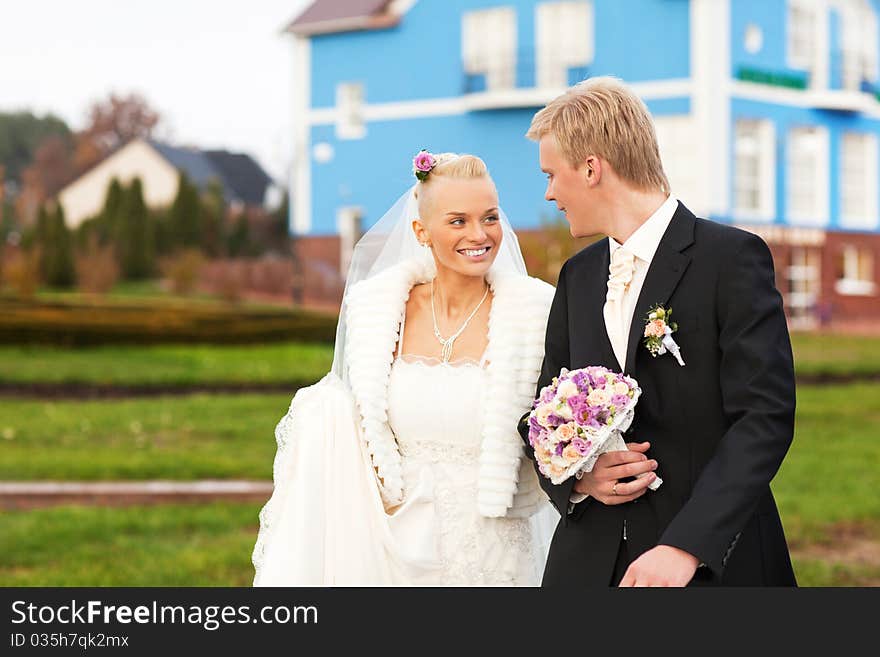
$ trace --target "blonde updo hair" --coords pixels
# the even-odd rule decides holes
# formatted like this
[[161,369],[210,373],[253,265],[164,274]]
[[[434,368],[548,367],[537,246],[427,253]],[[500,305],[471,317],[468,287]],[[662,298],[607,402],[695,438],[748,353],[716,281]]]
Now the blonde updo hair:
[[468,154],[442,153],[434,155],[436,163],[424,180],[417,183],[414,194],[417,201],[420,215],[424,217],[424,209],[430,196],[430,191],[433,181],[441,177],[457,179],[468,179],[487,178],[491,180],[488,168],[483,160],[476,156]]

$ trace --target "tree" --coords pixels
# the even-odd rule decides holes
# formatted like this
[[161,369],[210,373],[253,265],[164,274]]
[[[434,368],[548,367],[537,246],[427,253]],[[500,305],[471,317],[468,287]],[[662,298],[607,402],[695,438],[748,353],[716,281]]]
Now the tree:
[[198,190],[189,180],[186,174],[181,171],[179,175],[178,190],[170,210],[168,218],[168,228],[174,248],[197,248],[201,246],[201,215],[199,194]]
[[154,272],[155,256],[152,227],[149,213],[143,198],[142,184],[139,178],[135,178],[130,186],[123,194],[122,208],[116,230],[116,246],[119,257],[121,270],[124,278],[131,280],[147,278]]
[[21,171],[21,190],[16,203],[19,216],[24,223],[30,223],[39,207],[58,192],[75,175],[71,158],[71,147],[69,137],[50,134],[42,140],[35,150],[32,162]]
[[87,128],[77,135],[77,144],[74,160],[77,171],[83,171],[102,159],[115,149],[134,138],[149,138],[160,119],[159,113],[152,109],[144,98],[138,94],[132,93],[126,96],[112,94],[107,100],[94,102],[89,109],[89,120]]
[[43,139],[35,151],[33,162],[25,171],[34,171],[38,177],[39,183],[47,197],[53,196],[66,184],[71,180],[73,173],[71,158],[71,144],[68,136],[50,135]]
[[224,250],[224,230],[226,206],[224,191],[221,183],[217,179],[212,179],[201,199],[201,246],[204,253],[209,257],[219,257]]
[[38,209],[36,220],[33,226],[26,230],[22,242],[22,246],[27,250],[31,250],[34,248],[40,248],[48,241],[50,234],[50,225],[51,219],[46,205],[41,205]]
[[136,92],[125,96],[111,95],[107,101],[94,103],[89,110],[90,124],[84,132],[103,145],[106,150],[111,150],[136,137],[148,138],[159,121],[159,114],[149,106],[148,102]]
[[44,253],[49,254],[49,261],[46,273],[46,281],[50,286],[61,287],[71,287],[75,281],[75,271],[73,253],[72,235],[66,224],[63,209],[60,204],[56,204],[51,223],[50,243],[44,247]]
[[106,246],[115,244],[117,236],[116,232],[120,219],[123,201],[123,188],[118,179],[114,178],[108,186],[103,207],[99,214],[82,222],[77,229],[75,242],[80,250],[86,249],[91,243],[92,239],[97,240],[97,246]]
[[278,208],[273,211],[271,215],[272,221],[272,232],[273,242],[277,239],[277,244],[282,245],[286,244],[290,239],[289,222],[290,197],[288,190],[284,189],[282,197],[282,200]]
[[5,178],[16,183],[21,183],[21,173],[33,160],[38,147],[48,136],[57,136],[70,140],[71,131],[63,120],[51,114],[39,118],[30,112],[17,112],[13,113],[0,113],[0,165],[6,166]]
[[35,225],[28,233],[24,241],[24,246],[28,251],[39,254],[39,265],[40,277],[47,284],[54,287],[70,287],[75,279],[73,256],[72,236],[66,225],[62,208],[57,204],[53,210],[44,205],[39,208]]
[[227,252],[230,257],[240,257],[248,254],[250,250],[250,240],[248,219],[246,211],[242,211],[239,215],[234,227],[228,238],[227,245]]
[[120,228],[123,218],[125,199],[125,191],[120,182],[117,178],[113,178],[108,188],[104,205],[100,214],[98,227],[99,233],[99,241],[103,244],[114,242],[118,240]]

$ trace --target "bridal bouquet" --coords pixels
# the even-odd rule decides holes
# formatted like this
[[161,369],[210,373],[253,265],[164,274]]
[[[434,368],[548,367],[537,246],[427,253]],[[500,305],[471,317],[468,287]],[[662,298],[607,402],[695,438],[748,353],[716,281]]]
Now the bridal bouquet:
[[[564,368],[551,384],[543,388],[539,397],[534,403],[529,419],[529,441],[533,447],[540,472],[556,485],[579,473],[591,471],[598,456],[605,452],[627,450],[622,434],[630,427],[641,391],[635,379],[600,366],[592,366],[570,371]],[[649,487],[655,491],[662,482],[658,477]]]

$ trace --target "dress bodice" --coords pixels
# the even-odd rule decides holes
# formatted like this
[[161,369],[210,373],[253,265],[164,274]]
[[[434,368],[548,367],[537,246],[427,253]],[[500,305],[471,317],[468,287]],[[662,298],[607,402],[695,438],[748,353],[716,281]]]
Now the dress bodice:
[[389,422],[403,457],[437,459],[473,464],[478,463],[483,421],[483,396],[485,389],[486,370],[474,363],[447,364],[430,362],[422,359],[403,356],[394,360],[389,382],[388,401]]
[[485,397],[488,379],[485,358],[480,361],[464,360],[444,364],[438,359],[403,354],[392,363],[388,392],[388,419],[402,458],[404,482],[404,496],[427,478],[432,482],[436,505],[440,555],[443,566],[437,580],[426,584],[459,585],[535,585],[538,580],[532,548],[529,521],[524,519],[481,517],[477,508],[480,454],[484,423]]

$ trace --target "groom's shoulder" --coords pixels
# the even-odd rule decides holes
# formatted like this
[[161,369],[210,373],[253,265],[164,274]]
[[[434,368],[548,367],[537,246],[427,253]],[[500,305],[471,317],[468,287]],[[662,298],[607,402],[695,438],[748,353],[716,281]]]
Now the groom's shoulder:
[[764,240],[759,235],[741,228],[709,219],[696,217],[694,227],[694,242],[703,250],[708,250],[714,253],[734,253],[739,252],[746,248],[756,249],[769,252],[769,248]]

